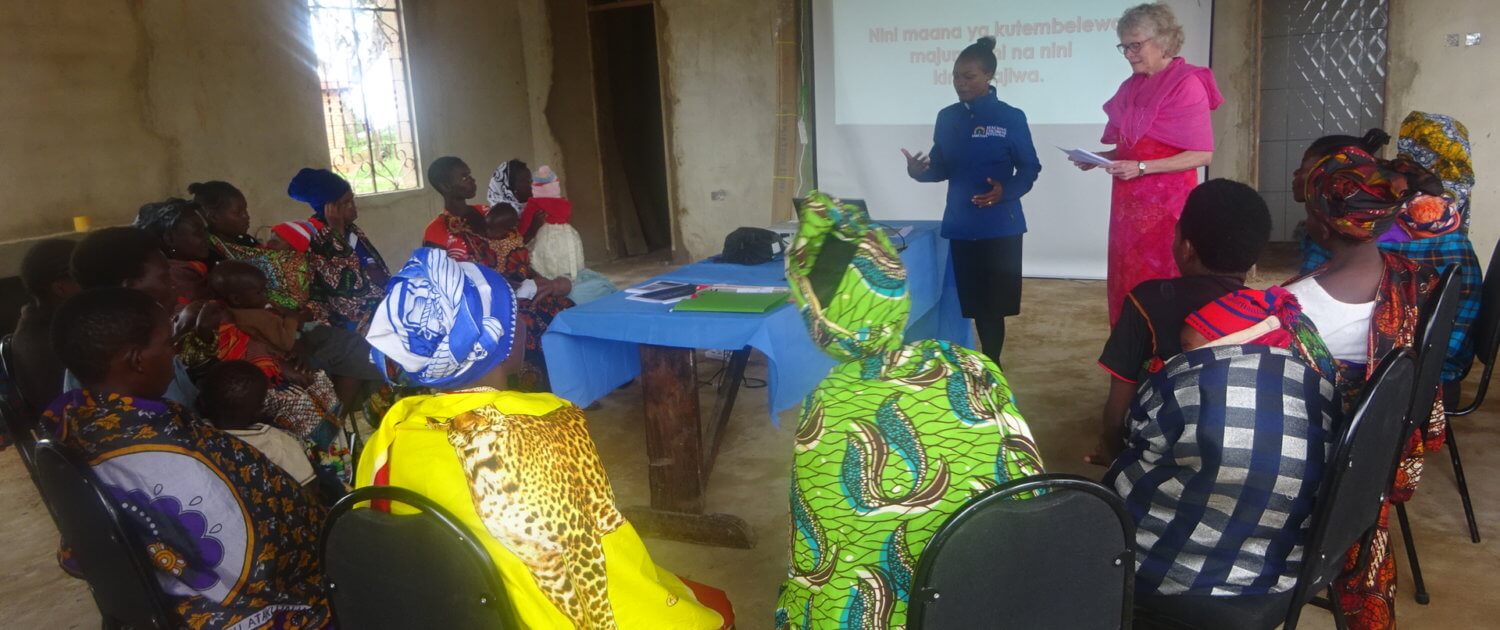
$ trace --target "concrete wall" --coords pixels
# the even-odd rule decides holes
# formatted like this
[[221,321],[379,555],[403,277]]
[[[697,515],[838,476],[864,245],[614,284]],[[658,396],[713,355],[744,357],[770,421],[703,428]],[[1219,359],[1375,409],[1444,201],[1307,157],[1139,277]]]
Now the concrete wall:
[[[0,101],[0,192],[0,274],[10,273],[21,245],[6,243],[69,230],[73,214],[91,214],[96,226],[128,222],[142,202],[184,192],[187,182],[210,178],[228,179],[247,191],[257,226],[303,215],[304,209],[284,196],[285,183],[299,166],[328,164],[305,6],[301,0],[108,0],[14,0],[0,4],[0,63],[10,70]],[[426,0],[407,3],[408,38],[422,166],[445,153],[463,156],[481,176],[512,156],[559,167],[592,259],[608,258],[584,0]],[[775,122],[775,3],[660,0],[658,18],[664,74],[678,257],[699,257],[715,253],[733,228],[770,222]],[[1474,241],[1485,258],[1500,235],[1500,222],[1485,211],[1500,198],[1500,173],[1488,145],[1497,125],[1483,109],[1500,98],[1500,87],[1473,74],[1500,62],[1500,13],[1489,0],[1391,0],[1389,122],[1393,128],[1411,108],[1449,113],[1468,123],[1474,138],[1479,184],[1474,194]],[[1212,63],[1227,102],[1213,115],[1218,145],[1212,175],[1255,183],[1259,0],[1217,0]],[[441,204],[436,194],[426,190],[359,198],[363,225],[390,259],[403,258]],[[1448,48],[1444,33],[1486,31],[1491,38],[1476,48]]]
[[[656,15],[667,127],[675,254],[680,261],[718,253],[725,235],[736,227],[770,223],[776,113],[774,28],[778,9],[774,2],[704,2],[700,0],[659,0]],[[624,248],[615,218],[607,215],[593,81],[594,72],[585,0],[556,0],[537,7],[538,0],[520,0],[522,20],[527,24],[526,47],[536,152],[561,164],[565,192],[575,204],[574,221],[582,236],[590,260],[619,256]],[[723,200],[712,200],[717,191],[723,191]]]
[[86,0],[31,0],[0,3],[0,67],[5,67],[5,87],[0,94],[0,180],[0,241],[69,230],[73,214],[93,214],[106,221],[119,221],[143,201],[175,188],[176,151],[172,140],[161,134],[148,89],[150,47],[141,35],[145,27],[139,5],[123,2],[90,2]]
[[[594,73],[586,0],[552,0],[543,2],[543,10],[526,9],[521,12],[529,27],[545,31],[551,44],[543,46],[528,34],[527,52],[536,52],[537,64],[529,69],[528,80],[531,86],[533,107],[542,111],[532,115],[545,141],[537,147],[538,153],[556,150],[555,164],[562,179],[564,192],[573,204],[573,223],[584,242],[586,257],[591,260],[611,259],[618,248],[610,246],[611,231],[606,227],[605,198],[593,87]],[[528,53],[528,67],[533,58]],[[524,3],[538,0],[520,0]]]
[[[1483,265],[1487,263],[1500,236],[1500,154],[1494,143],[1500,124],[1492,109],[1500,100],[1500,85],[1493,81],[1500,63],[1500,5],[1493,0],[1391,0],[1389,33],[1390,53],[1386,128],[1394,135],[1402,119],[1412,110],[1446,114],[1463,122],[1469,129],[1477,182],[1471,202],[1471,239]],[[1472,47],[1447,47],[1445,34],[1482,32],[1485,37],[1482,44]]]
[[[247,193],[255,226],[303,216],[308,210],[285,196],[285,184],[301,166],[325,166],[329,163],[305,1],[297,0],[109,0],[19,0],[0,4],[0,64],[9,70],[0,98],[0,205],[0,242],[24,241],[0,246],[0,276],[15,272],[12,261],[30,238],[70,229],[73,214],[93,215],[95,226],[128,223],[142,202],[185,193],[188,182],[212,178],[230,180]],[[421,168],[441,154],[460,155],[485,176],[504,159],[531,154],[533,147],[521,33],[515,0],[426,0],[407,3],[406,20]],[[430,189],[359,198],[360,223],[391,262],[398,265],[419,241],[422,228],[440,209],[440,199]]]
[[1256,151],[1258,132],[1256,113],[1259,107],[1259,0],[1215,0],[1214,11],[1211,65],[1225,101],[1212,115],[1216,146],[1213,162],[1209,170],[1210,177],[1234,179],[1253,186],[1257,184],[1257,166]]
[[[773,2],[704,2],[700,0],[660,0],[661,53],[666,61],[666,102],[673,174],[670,179],[676,214],[677,246],[695,258],[719,253],[725,236],[736,227],[770,224],[776,124],[776,63],[774,37],[778,6]],[[722,200],[713,200],[715,191],[724,191]]]

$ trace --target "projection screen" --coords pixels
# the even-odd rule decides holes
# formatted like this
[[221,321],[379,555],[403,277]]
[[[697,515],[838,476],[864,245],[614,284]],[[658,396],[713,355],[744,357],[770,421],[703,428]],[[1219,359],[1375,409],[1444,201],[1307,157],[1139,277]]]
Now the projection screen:
[[[1103,278],[1105,273],[1111,178],[1100,170],[1079,172],[1056,147],[1106,149],[1099,141],[1105,121],[1102,105],[1129,75],[1130,67],[1117,50],[1116,22],[1123,11],[1141,0],[948,0],[921,3],[893,0],[812,0],[814,149],[818,188],[835,196],[865,199],[876,219],[940,219],[947,184],[924,184],[908,179],[900,149],[929,151],[937,111],[957,101],[950,84],[953,61],[961,49],[982,35],[996,36],[998,64],[995,82],[1000,99],[1026,112],[1043,169],[1039,180],[1023,201],[1029,229],[1025,242],[1024,273],[1032,277]],[[1213,0],[1176,0],[1169,2],[1187,35],[1182,55],[1191,63],[1209,65]]]

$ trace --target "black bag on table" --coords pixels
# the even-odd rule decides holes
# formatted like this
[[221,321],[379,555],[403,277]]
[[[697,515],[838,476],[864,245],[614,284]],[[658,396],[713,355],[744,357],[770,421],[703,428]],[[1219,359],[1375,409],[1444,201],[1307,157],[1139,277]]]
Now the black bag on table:
[[723,251],[720,257],[720,262],[746,265],[756,265],[768,262],[783,250],[781,235],[773,231],[761,228],[749,227],[740,227],[729,234],[725,239]]

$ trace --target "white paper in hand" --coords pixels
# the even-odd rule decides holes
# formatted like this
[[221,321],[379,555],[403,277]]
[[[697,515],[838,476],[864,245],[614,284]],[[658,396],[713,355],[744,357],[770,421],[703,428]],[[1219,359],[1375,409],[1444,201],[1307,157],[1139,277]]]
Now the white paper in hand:
[[1082,149],[1065,149],[1061,147],[1056,147],[1060,150],[1067,154],[1072,161],[1084,164],[1089,164],[1099,166],[1109,165],[1113,161],[1095,153]]

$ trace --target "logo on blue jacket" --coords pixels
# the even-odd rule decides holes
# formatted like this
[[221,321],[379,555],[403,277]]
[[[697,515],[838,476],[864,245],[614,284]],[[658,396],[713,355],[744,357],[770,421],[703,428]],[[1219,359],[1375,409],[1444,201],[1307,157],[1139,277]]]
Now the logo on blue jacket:
[[992,137],[1005,138],[1007,135],[1007,128],[993,125],[982,125],[975,128],[971,137],[976,138]]

